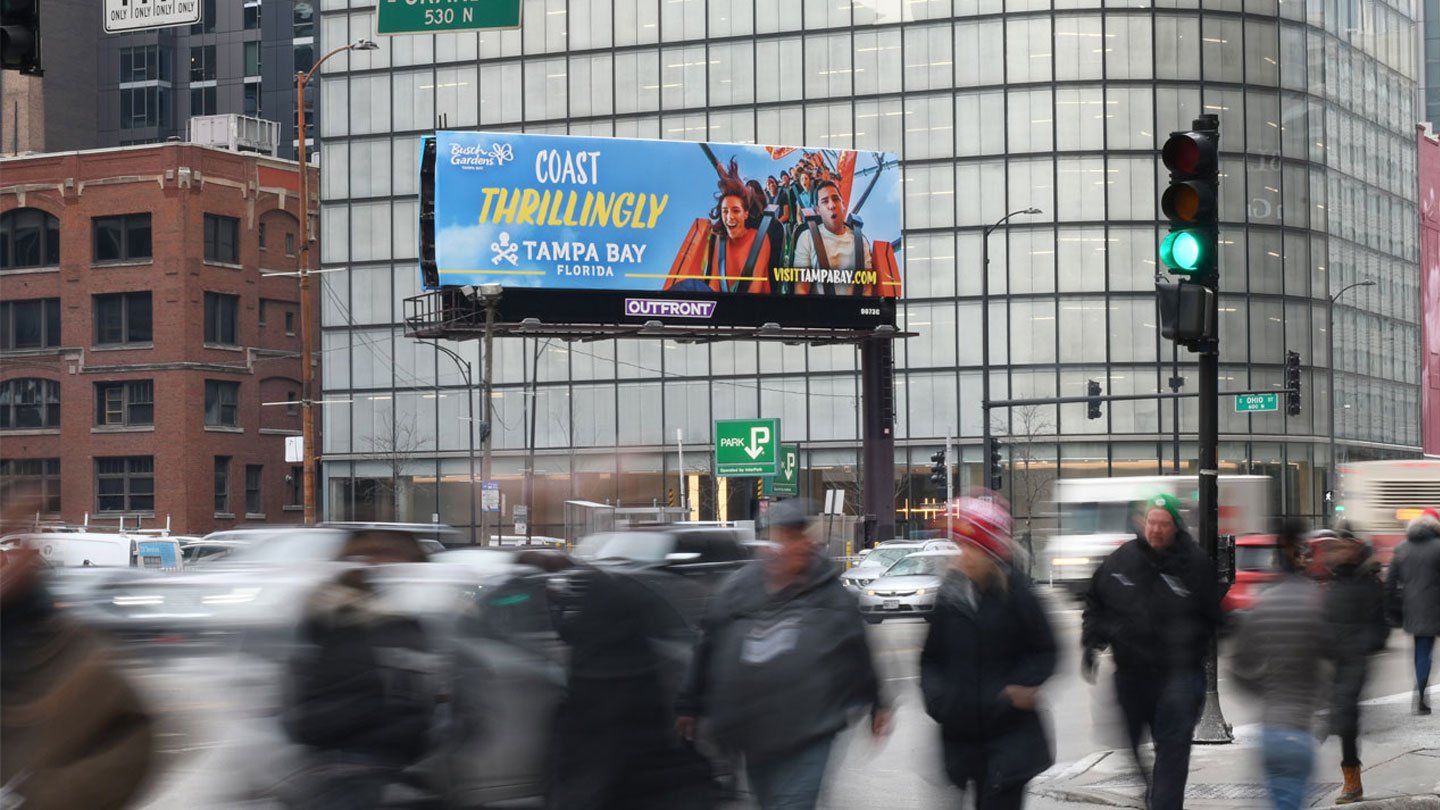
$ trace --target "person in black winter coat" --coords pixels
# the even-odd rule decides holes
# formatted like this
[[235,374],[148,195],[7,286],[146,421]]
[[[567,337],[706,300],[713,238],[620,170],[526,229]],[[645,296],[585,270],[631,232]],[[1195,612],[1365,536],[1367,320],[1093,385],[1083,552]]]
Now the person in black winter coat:
[[1440,635],[1440,511],[1428,508],[1407,526],[1406,540],[1395,550],[1386,584],[1387,594],[1387,618],[1393,626],[1401,627],[1414,638],[1415,693],[1414,706],[1416,714],[1427,715],[1431,712],[1427,697],[1427,692],[1436,638]]
[[1356,537],[1346,527],[1342,527],[1325,541],[1322,550],[1330,578],[1324,597],[1324,615],[1330,629],[1335,666],[1331,694],[1330,731],[1341,738],[1343,788],[1338,805],[1363,800],[1358,743],[1361,693],[1366,682],[1369,655],[1383,650],[1389,632],[1383,614],[1383,587],[1379,574],[1379,565],[1368,544]]
[[[308,766],[282,789],[282,799],[290,806],[314,810],[379,808],[387,786],[399,780],[401,771],[424,756],[437,699],[434,660],[424,630],[415,618],[387,611],[378,596],[367,566],[350,569],[316,589],[308,598],[299,632],[301,645],[291,662],[283,724],[291,739],[309,749]],[[394,532],[359,532],[347,542],[341,559],[368,564],[422,562],[426,555],[411,536]]]
[[1163,493],[1145,501],[1142,535],[1115,550],[1095,572],[1086,595],[1082,621],[1082,673],[1091,684],[1095,682],[1098,652],[1109,647],[1115,662],[1115,688],[1133,751],[1137,751],[1147,727],[1156,749],[1153,770],[1149,777],[1148,806],[1151,810],[1181,810],[1193,732],[1203,707],[1204,689],[1203,665],[1211,642],[1221,622],[1220,597],[1214,565],[1185,530],[1177,498]]
[[946,773],[960,787],[975,783],[977,810],[1015,810],[1022,806],[1027,782],[1053,764],[1053,751],[1037,708],[1037,689],[1055,672],[1057,650],[1049,622],[1025,575],[1011,568],[1010,518],[999,506],[964,497],[957,503],[959,528],[955,537],[963,549],[942,583],[921,658],[921,684],[927,713],[940,724]]

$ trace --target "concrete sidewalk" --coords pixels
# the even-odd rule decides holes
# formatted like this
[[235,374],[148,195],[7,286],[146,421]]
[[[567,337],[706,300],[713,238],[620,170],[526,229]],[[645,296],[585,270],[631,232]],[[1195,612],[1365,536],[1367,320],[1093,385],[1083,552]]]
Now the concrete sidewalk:
[[[1362,715],[1363,736],[1360,745],[1365,802],[1342,806],[1362,810],[1440,810],[1440,715],[1422,717],[1411,714],[1410,695],[1395,695],[1365,702]],[[1260,758],[1258,725],[1235,728],[1235,742],[1227,745],[1194,745],[1185,805],[1192,810],[1212,808],[1261,808],[1269,806]],[[1058,766],[1032,782],[1030,794],[1062,802],[1143,809],[1144,785],[1127,750],[1096,753],[1065,766]],[[1307,802],[1308,807],[1331,807],[1339,794],[1341,783],[1339,739],[1327,738],[1319,750]],[[1140,754],[1147,759],[1152,753],[1147,745]],[[1431,695],[1440,693],[1440,687],[1431,687]]]

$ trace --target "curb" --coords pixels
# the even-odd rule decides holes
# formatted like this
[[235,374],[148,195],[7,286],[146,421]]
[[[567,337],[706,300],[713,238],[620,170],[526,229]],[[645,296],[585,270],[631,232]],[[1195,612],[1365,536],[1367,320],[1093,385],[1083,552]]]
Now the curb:
[[1362,801],[1344,805],[1322,804],[1317,807],[1333,807],[1357,810],[1440,810],[1440,795],[1432,794],[1419,794],[1410,796],[1401,796]]

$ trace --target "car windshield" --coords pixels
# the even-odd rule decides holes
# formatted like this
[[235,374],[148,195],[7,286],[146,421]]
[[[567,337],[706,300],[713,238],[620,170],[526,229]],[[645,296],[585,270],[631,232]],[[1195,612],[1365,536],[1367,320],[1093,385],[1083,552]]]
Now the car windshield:
[[896,563],[884,572],[884,576],[888,577],[905,576],[940,576],[948,566],[951,555],[917,555],[913,554]]
[[1072,535],[1120,534],[1135,534],[1135,527],[1131,519],[1131,504],[1127,502],[1086,502],[1065,504],[1062,509],[1061,518],[1061,530],[1063,534]]
[[1236,569],[1243,571],[1270,572],[1278,570],[1277,548],[1273,546],[1237,546],[1235,549]]
[[592,535],[582,539],[578,544],[575,551],[577,557],[588,560],[611,559],[622,559],[643,562],[661,562],[674,547],[674,536],[661,532],[617,532]]
[[878,567],[884,569],[889,567],[907,555],[914,552],[911,548],[876,548],[867,555],[861,565],[867,567]]

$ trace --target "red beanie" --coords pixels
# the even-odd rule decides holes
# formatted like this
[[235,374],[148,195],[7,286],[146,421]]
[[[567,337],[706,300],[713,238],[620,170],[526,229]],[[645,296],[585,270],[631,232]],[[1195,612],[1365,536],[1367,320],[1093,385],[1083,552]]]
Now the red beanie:
[[1010,538],[1012,531],[1012,520],[1007,510],[998,504],[981,498],[963,497],[956,500],[951,508],[953,517],[953,540],[983,551],[1002,562],[1008,563],[1012,561],[1014,553]]

